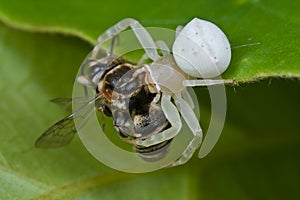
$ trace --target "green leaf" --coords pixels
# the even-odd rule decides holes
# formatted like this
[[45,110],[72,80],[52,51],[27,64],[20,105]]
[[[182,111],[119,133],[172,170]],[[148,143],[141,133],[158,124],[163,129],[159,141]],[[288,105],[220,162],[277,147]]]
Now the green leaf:
[[[188,1],[162,2],[157,0],[149,2],[142,2],[128,1],[125,3],[118,1],[99,1],[95,0],[85,1],[81,0],[75,1],[60,1],[56,0],[48,1],[27,1],[22,2],[14,0],[8,1],[0,0],[0,18],[8,24],[15,27],[32,31],[62,32],[66,34],[72,34],[94,43],[98,35],[121,19],[127,17],[135,16],[144,26],[156,26],[161,27],[174,28],[178,25],[187,23],[191,18],[196,17],[202,18],[213,22],[220,26],[227,35],[233,48],[233,58],[230,66],[223,78],[232,79],[243,82],[260,79],[266,77],[300,77],[300,60],[299,56],[300,52],[299,48],[300,44],[300,18],[298,9],[300,6],[300,2],[291,0],[279,0],[275,2],[271,0],[265,0],[261,1],[253,0],[232,0],[222,1],[218,0],[208,1]],[[247,46],[247,44],[256,44],[260,44]]]
[[[33,198],[42,199],[89,199],[104,195],[111,199],[116,195],[121,195],[124,188],[139,187],[139,191],[135,194],[133,199],[145,196],[153,196],[152,190],[157,191],[162,191],[168,188],[170,183],[176,189],[178,193],[166,192],[159,199],[181,197],[188,195],[188,186],[182,187],[181,183],[173,180],[184,179],[186,172],[178,173],[173,169],[145,175],[137,175],[118,172],[104,166],[93,158],[84,148],[77,137],[69,146],[61,149],[45,150],[34,148],[34,141],[48,127],[64,115],[56,105],[52,105],[49,100],[58,96],[71,96],[72,87],[76,73],[83,59],[90,50],[90,46],[83,42],[74,38],[44,34],[35,34],[16,31],[1,25],[0,30],[0,62],[1,96],[0,157],[0,193],[1,199],[29,199]],[[165,186],[156,185],[156,180]],[[143,183],[148,184],[143,187]],[[153,189],[148,191],[148,187]]]
[[[294,79],[288,80],[271,79],[251,84],[243,84],[236,88],[227,88],[228,106],[228,116],[221,138],[213,152],[200,161],[195,154],[193,159],[185,165],[145,174],[130,174],[118,172],[103,165],[92,157],[81,144],[78,138],[65,148],[50,150],[35,149],[33,145],[36,138],[52,124],[67,114],[61,111],[56,105],[52,105],[49,100],[58,97],[70,97],[75,76],[82,61],[93,46],[74,37],[50,34],[42,34],[19,31],[0,24],[0,122],[0,199],[201,199],[299,199],[300,162],[299,155],[300,151],[299,96],[300,83]],[[224,78],[233,78],[242,82],[270,76],[285,77],[299,77],[299,1],[231,1],[149,2],[145,5],[128,3],[91,1],[44,1],[20,2],[12,1],[0,1],[0,14],[3,21],[9,26],[30,31],[60,32],[79,36],[90,41],[95,41],[97,35],[125,16],[136,16],[146,26],[163,26],[172,28],[189,21],[194,15],[210,20],[220,25],[227,34],[233,46],[260,41],[260,45],[233,49],[233,61]],[[200,101],[203,127],[207,126],[210,109],[206,91],[197,87],[196,92]]]

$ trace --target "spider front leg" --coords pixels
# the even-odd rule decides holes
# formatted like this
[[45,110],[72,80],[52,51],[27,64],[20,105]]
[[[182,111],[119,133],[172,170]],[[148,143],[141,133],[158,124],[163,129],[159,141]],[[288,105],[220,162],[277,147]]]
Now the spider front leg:
[[171,127],[157,134],[153,135],[152,135],[144,140],[136,140],[136,145],[140,145],[146,147],[154,145],[170,139],[176,136],[181,129],[182,127],[180,116],[176,107],[171,101],[171,97],[170,95],[166,93],[162,93],[161,102],[161,107],[167,119],[171,125]]
[[184,151],[181,157],[169,166],[175,166],[183,164],[187,162],[192,156],[196,150],[200,145],[202,141],[202,139],[203,133],[198,120],[193,110],[190,106],[185,100],[180,97],[175,97],[175,101],[178,105],[181,115],[185,121],[192,132],[194,137],[193,138],[188,145]]
[[157,52],[155,43],[154,42],[152,38],[148,32],[137,20],[131,18],[127,18],[120,21],[116,24],[108,29],[101,35],[98,38],[98,42],[93,51],[93,55],[96,56],[99,50],[102,43],[107,40],[117,35],[129,27],[132,29],[135,35],[139,41],[142,47],[150,58],[154,60],[158,59],[160,57]]
[[[162,51],[162,55],[164,56],[170,54],[170,50],[166,43],[162,40],[159,40],[155,42],[155,44],[157,48],[158,49]],[[141,58],[138,63],[138,65],[140,65],[144,63],[144,61],[148,59],[149,57],[147,53],[145,53]]]

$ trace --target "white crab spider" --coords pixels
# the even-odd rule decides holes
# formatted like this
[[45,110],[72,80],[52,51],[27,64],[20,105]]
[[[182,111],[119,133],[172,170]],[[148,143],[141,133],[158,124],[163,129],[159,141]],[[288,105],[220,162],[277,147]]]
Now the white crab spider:
[[[198,120],[193,110],[193,104],[189,95],[185,88],[188,86],[205,86],[219,84],[223,84],[224,80],[191,80],[189,76],[197,78],[210,78],[219,76],[225,71],[229,64],[231,57],[231,52],[230,45],[226,36],[217,26],[209,22],[195,18],[184,27],[177,27],[176,39],[173,45],[172,50],[173,56],[170,52],[166,44],[162,41],[154,42],[152,38],[145,28],[135,19],[128,18],[122,20],[107,30],[98,38],[98,42],[93,51],[95,57],[103,42],[117,35],[129,27],[132,29],[146,53],[142,58],[141,63],[146,57],[153,60],[150,66],[152,78],[161,86],[162,95],[161,106],[163,111],[171,126],[170,128],[158,134],[152,136],[144,140],[136,140],[136,145],[149,146],[154,145],[176,136],[182,127],[182,123],[180,117],[180,113],[183,118],[192,132],[194,136],[180,158],[170,165],[174,166],[182,164],[188,161],[201,143],[203,134]],[[161,49],[163,53],[163,57],[158,54],[157,49]],[[171,98],[174,99],[175,105],[172,103]],[[174,69],[168,70],[171,66]]]

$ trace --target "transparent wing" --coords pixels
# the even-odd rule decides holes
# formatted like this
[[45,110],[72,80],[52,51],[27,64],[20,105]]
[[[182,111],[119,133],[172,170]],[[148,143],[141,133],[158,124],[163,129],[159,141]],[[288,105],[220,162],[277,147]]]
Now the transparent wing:
[[[82,105],[86,104],[87,100],[88,97],[83,97],[67,98],[66,98],[61,97],[57,98],[50,100],[51,102],[56,104],[61,107],[61,108],[65,110],[70,111],[72,110],[72,103],[74,103],[78,105],[79,105],[83,106]],[[90,99],[92,98],[91,96]]]
[[[87,102],[81,107],[76,111],[70,115],[62,119],[56,123],[48,129],[37,139],[35,143],[35,147],[40,148],[55,148],[62,147],[70,143],[73,138],[74,138],[75,134],[77,131],[75,126],[74,119],[76,118],[77,121],[79,121],[79,126],[78,128],[82,127],[86,122],[88,120],[91,113],[95,108],[94,103],[100,97],[98,96]],[[69,102],[71,99],[71,103],[72,103],[72,99],[65,98],[65,102]]]
[[62,108],[62,109],[67,110],[67,111],[72,110],[72,103],[73,99],[71,98],[54,98],[56,99],[52,99],[51,102],[56,104]]
[[56,123],[48,129],[36,140],[35,145],[36,147],[41,148],[55,148],[64,146],[70,143],[72,139],[73,139],[76,132],[76,128],[74,123],[73,114],[71,114]]

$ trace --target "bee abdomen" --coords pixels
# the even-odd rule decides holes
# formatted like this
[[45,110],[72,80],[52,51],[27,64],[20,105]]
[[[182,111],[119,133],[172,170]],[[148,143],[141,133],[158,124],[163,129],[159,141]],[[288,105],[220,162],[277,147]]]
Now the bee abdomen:
[[136,152],[140,158],[148,162],[154,162],[161,159],[166,156],[172,139],[167,140],[147,147],[135,144],[135,140],[143,140],[159,134],[171,126],[165,115],[160,105],[160,94],[155,91],[150,90],[149,85],[145,83],[146,71],[142,68],[136,68],[126,72],[117,82],[112,93],[111,103],[112,113],[114,121],[114,126],[119,134],[119,136],[129,143],[132,144]]
[[140,145],[135,146],[135,149],[139,156],[139,157],[148,162],[154,162],[159,160],[166,156],[167,153],[170,145],[173,138],[172,139],[162,142],[158,144],[147,147],[139,146]]

